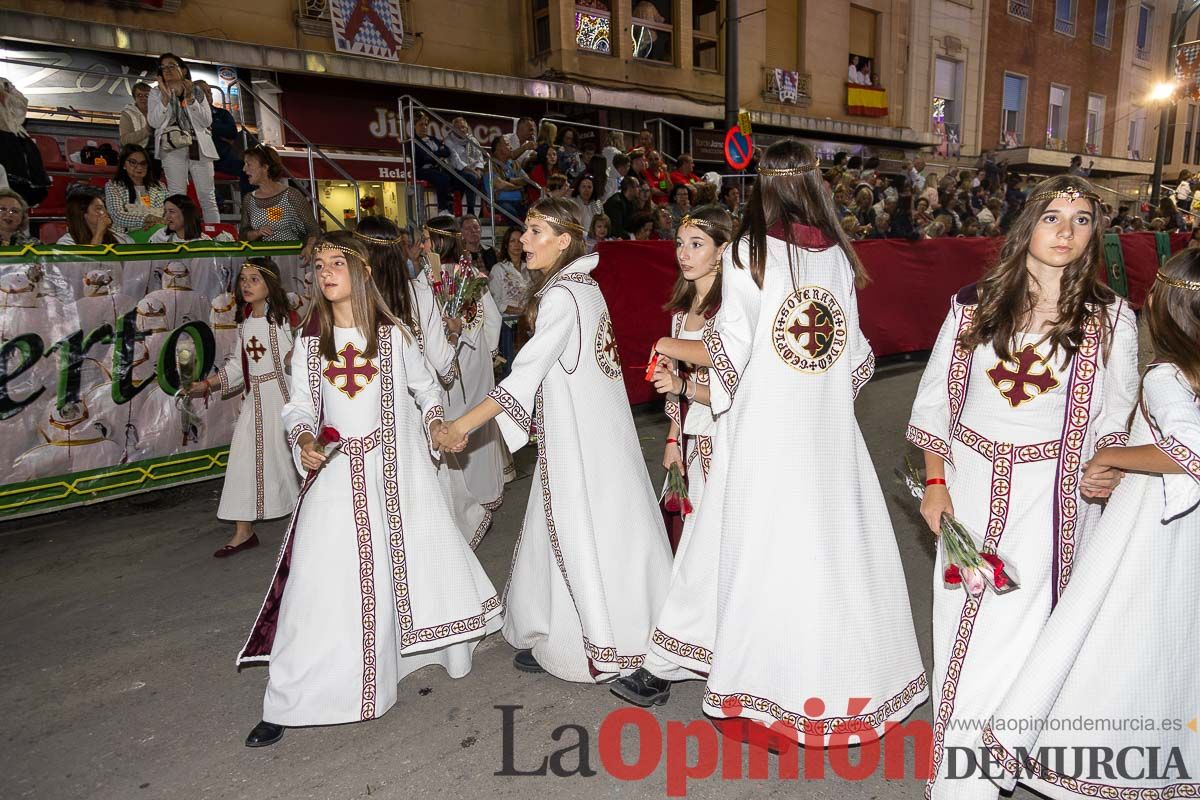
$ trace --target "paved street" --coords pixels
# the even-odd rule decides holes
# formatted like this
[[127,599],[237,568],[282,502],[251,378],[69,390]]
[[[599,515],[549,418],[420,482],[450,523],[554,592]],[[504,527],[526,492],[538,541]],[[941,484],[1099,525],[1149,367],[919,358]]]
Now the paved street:
[[[234,660],[267,586],[284,522],[259,527],[265,546],[225,561],[210,556],[229,533],[214,517],[220,483],[211,483],[0,526],[0,641],[0,705],[4,710],[0,797],[73,798],[409,798],[665,798],[667,772],[662,764],[640,783],[616,780],[599,763],[597,733],[605,714],[622,707],[605,687],[576,685],[516,672],[511,666],[512,649],[496,634],[478,648],[473,673],[458,682],[430,667],[402,683],[399,702],[384,718],[371,723],[288,731],[280,745],[250,751],[241,742],[260,715],[266,668],[234,669]],[[902,556],[924,660],[929,668],[932,538],[924,531],[912,501],[899,497],[891,474],[904,456],[903,429],[923,363],[900,363],[883,367],[858,400],[858,416],[883,483]],[[865,781],[722,781],[717,774],[688,784],[688,797],[921,798],[920,781],[884,781],[881,770]],[[576,744],[579,734],[568,729],[557,743],[550,736],[560,725],[577,724],[587,731],[591,777],[502,777],[503,739],[499,705],[515,705],[514,767],[531,771],[551,752]],[[528,493],[531,455],[527,448],[518,455],[520,475],[478,553],[497,587],[503,584]],[[697,719],[703,683],[678,685],[669,704],[652,712],[660,721]],[[648,412],[637,415],[647,461],[656,477],[665,429],[661,415]],[[626,732],[624,758],[635,761],[634,735]],[[576,750],[561,760],[571,770],[579,758]],[[916,713],[930,718],[929,702]]]

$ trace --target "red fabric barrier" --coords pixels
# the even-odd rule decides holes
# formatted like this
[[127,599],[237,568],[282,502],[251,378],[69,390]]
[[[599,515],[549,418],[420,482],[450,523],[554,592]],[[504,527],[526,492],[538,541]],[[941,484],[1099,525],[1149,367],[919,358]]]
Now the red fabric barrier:
[[[872,280],[859,294],[860,324],[878,357],[930,349],[949,308],[949,298],[961,288],[976,281],[997,256],[1002,239],[954,238],[916,241],[894,240],[870,240],[856,243],[856,249]],[[669,315],[661,309],[670,296],[677,272],[672,241],[616,241],[599,243],[600,264],[593,273],[607,300],[623,365],[625,383],[631,404],[648,402],[656,398],[652,385],[643,380],[647,357],[657,339],[669,334]],[[1120,237],[1133,306],[1140,308],[1157,272],[1157,256],[1153,234],[1128,234]],[[1178,234],[1170,239],[1173,253],[1187,244],[1188,234]]]

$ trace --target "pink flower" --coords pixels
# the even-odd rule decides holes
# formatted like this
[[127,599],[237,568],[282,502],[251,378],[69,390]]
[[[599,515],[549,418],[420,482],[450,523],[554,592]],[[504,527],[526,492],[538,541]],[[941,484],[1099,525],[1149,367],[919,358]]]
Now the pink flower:
[[986,583],[984,578],[978,569],[968,567],[963,570],[963,580],[969,593],[973,595],[978,595],[982,593],[985,587]]

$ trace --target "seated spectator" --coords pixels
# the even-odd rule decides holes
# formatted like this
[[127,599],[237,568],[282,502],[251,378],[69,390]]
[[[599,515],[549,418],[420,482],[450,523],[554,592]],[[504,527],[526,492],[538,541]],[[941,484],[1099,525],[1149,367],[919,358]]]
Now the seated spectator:
[[586,240],[588,247],[588,253],[595,252],[595,246],[598,242],[610,240],[611,221],[607,215],[602,213],[593,216],[591,224],[588,229],[588,234]]
[[981,226],[997,224],[1002,214],[1002,205],[999,199],[995,198],[991,198],[986,201],[984,206],[976,215]]
[[725,207],[736,220],[740,218],[741,204],[741,199],[740,190],[737,185],[730,183],[721,187],[719,191],[719,200],[721,205]]
[[651,188],[651,200],[655,206],[668,204],[669,200],[669,191],[671,187],[671,183],[662,154],[657,151],[651,150],[646,155],[647,166],[641,174]]
[[[526,189],[533,183],[513,158],[513,150],[507,137],[498,137],[493,144],[493,157],[499,166],[493,168],[492,177],[493,183],[491,191],[496,205],[517,219],[523,219],[526,211],[524,202]],[[485,178],[485,194],[487,191],[487,178]]]
[[113,229],[113,221],[108,212],[103,199],[89,191],[75,191],[67,196],[65,207],[68,232],[58,239],[58,244],[100,245],[105,244],[127,244],[133,241],[123,233]]
[[511,151],[511,155],[517,166],[525,169],[530,160],[534,158],[537,149],[536,130],[536,123],[531,117],[523,117],[518,120],[515,133],[508,134],[503,137],[508,143]]
[[618,153],[613,158],[604,187],[604,193],[600,198],[603,203],[620,191],[621,183],[631,170],[631,159],[623,153]]
[[670,207],[664,205],[660,205],[655,207],[652,213],[655,223],[653,238],[665,241],[674,241],[676,225]]
[[599,190],[605,186],[610,167],[605,159],[597,153],[594,142],[590,139],[583,142],[578,159],[582,170],[573,176],[568,173],[568,176],[574,183],[582,173],[591,173],[597,181],[597,195],[599,200]]
[[209,101],[190,78],[190,73],[183,61],[171,53],[164,53],[159,58],[157,90],[152,92],[148,100],[147,119],[155,130],[154,151],[161,162],[166,179],[168,194],[186,194],[190,176],[204,213],[205,221],[213,224],[221,222],[215,194],[213,165],[218,155],[209,130],[212,124],[212,110]]
[[844,218],[846,215],[854,213],[850,210],[851,192],[845,182],[839,182],[833,190],[833,197],[836,215],[840,218]]
[[503,317],[498,349],[505,362],[501,367],[501,376],[507,376],[511,370],[511,364],[516,351],[516,328],[529,300],[532,277],[525,265],[523,245],[520,240],[522,233],[521,228],[515,225],[506,230],[500,241],[500,254],[502,258],[496,262],[490,273],[489,289]]
[[639,241],[647,241],[651,240],[655,231],[655,220],[652,214],[639,212],[635,214],[629,225],[629,229],[631,233],[632,239]]
[[841,218],[841,228],[850,240],[856,240],[861,238],[861,230],[857,218],[852,214],[844,214]]
[[611,236],[618,238],[630,238],[633,233],[632,224],[634,215],[638,213],[640,180],[631,175],[627,175],[621,182],[621,191],[608,199],[604,204],[604,212],[611,223]]
[[702,205],[712,205],[718,202],[717,190],[716,186],[706,181],[703,181],[695,186],[695,193],[692,201],[694,206],[698,207]]
[[684,216],[688,214],[691,209],[691,194],[688,186],[681,183],[677,183],[672,187],[670,195],[671,199],[671,203],[668,207],[672,218],[673,226],[677,227]]
[[682,184],[690,188],[701,182],[701,178],[694,173],[694,157],[689,153],[683,153],[678,158],[676,165],[676,169],[669,174],[669,179],[672,185]]
[[888,234],[891,226],[891,218],[889,214],[884,211],[874,216],[869,231],[864,238],[869,239],[881,239],[888,238]]
[[164,211],[165,226],[153,234],[148,241],[152,243],[163,243],[182,242],[211,239],[202,230],[202,221],[199,209],[188,195],[172,195],[165,199]]
[[580,209],[581,223],[585,230],[590,230],[592,219],[597,215],[603,213],[603,204],[596,198],[594,189],[596,181],[590,173],[585,173],[579,177],[576,183],[572,199]]
[[148,108],[148,103],[152,88],[149,84],[139,81],[132,87],[132,101],[122,110],[119,120],[119,141],[122,146],[136,145],[149,149],[152,145],[151,139],[154,131],[147,118]]
[[647,214],[652,214],[656,205],[653,201],[653,191],[646,180],[643,178],[639,180],[638,211]]
[[875,218],[879,212],[874,206],[875,200],[875,196],[869,188],[863,187],[858,190],[855,196],[855,206],[850,210],[855,214],[859,221],[860,225],[867,226],[873,225]]
[[230,111],[214,103],[212,97],[212,90],[205,81],[196,81],[196,86],[201,89],[212,110],[212,118],[211,133],[218,156],[214,166],[215,171],[228,175],[238,177],[240,193],[244,194],[253,188],[243,170],[243,160],[244,148],[237,122]]
[[1149,224],[1149,230],[1154,232],[1165,231],[1168,225],[1168,220],[1162,217],[1154,217]]
[[647,158],[645,153],[639,149],[635,149],[628,154],[630,161],[630,174],[634,175],[640,179],[644,180],[644,173],[647,167]]
[[644,128],[637,135],[637,141],[635,148],[640,150],[644,153],[648,154],[657,149],[655,139],[652,131]]
[[482,247],[482,227],[479,219],[473,214],[463,215],[460,225],[460,232],[462,244],[463,254],[470,257],[477,270],[486,276],[497,261],[497,255],[495,249]]
[[242,197],[242,214],[239,229],[241,238],[247,241],[304,241],[302,259],[307,262],[320,231],[308,199],[297,189],[282,182],[283,166],[277,152],[270,146],[259,143],[245,150],[244,167],[250,183],[258,188]]
[[927,239],[933,239],[943,237],[945,236],[945,227],[940,221],[933,221],[923,228],[923,237]]
[[1182,214],[1177,207],[1173,196],[1165,196],[1160,199],[1158,216],[1164,220],[1164,226],[1161,230],[1171,231],[1186,230],[1189,228]]
[[542,197],[550,177],[561,173],[558,166],[558,149],[552,145],[543,149],[533,162],[532,167],[526,171],[533,185],[527,189],[526,200],[528,205],[534,204]]
[[[471,132],[469,125],[464,117],[458,116],[451,121],[451,129],[447,134],[445,144],[451,154],[450,162],[458,175],[474,188],[481,189],[484,181],[483,177],[487,168],[485,155],[478,141]],[[468,214],[475,213],[476,196],[472,191],[463,190],[464,202]]]
[[152,173],[151,159],[145,148],[136,144],[123,146],[117,165],[117,172],[105,187],[105,203],[116,227],[122,230],[145,230],[163,223],[163,205],[168,195],[166,190]]
[[545,194],[545,196],[557,199],[570,199],[572,190],[567,177],[561,173],[553,175],[548,179]]
[[[980,220],[975,217],[968,217],[961,225],[959,235],[963,237],[978,237],[981,233],[981,229]],[[945,229],[944,224],[942,229]]]
[[451,157],[451,152],[444,143],[430,132],[430,118],[422,113],[417,116],[414,122],[414,137],[417,143],[415,150],[416,176],[418,180],[426,182],[434,188],[439,214],[453,214],[453,198],[452,179],[447,171],[435,160],[435,156],[449,164]]
[[614,164],[617,155],[627,155],[625,140],[623,132],[614,130],[609,132],[605,145],[600,152],[610,167]]
[[924,228],[930,224],[933,220],[933,216],[931,210],[929,200],[923,195],[917,199],[913,216],[914,222],[917,226]]
[[0,188],[0,246],[20,246],[28,244],[40,244],[39,239],[28,234],[29,208],[22,196],[10,188]]
[[595,155],[595,144],[588,141],[583,148],[579,144],[578,134],[575,128],[567,127],[562,130],[559,140],[560,160],[560,167],[569,180],[575,181],[581,173],[587,170],[591,157]]

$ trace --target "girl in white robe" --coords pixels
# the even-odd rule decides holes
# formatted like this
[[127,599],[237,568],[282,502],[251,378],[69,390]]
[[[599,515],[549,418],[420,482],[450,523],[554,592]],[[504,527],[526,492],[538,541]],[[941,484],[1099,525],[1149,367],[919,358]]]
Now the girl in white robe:
[[[334,232],[315,245],[314,258],[319,286],[315,314],[296,346],[289,401],[282,414],[298,470],[307,473],[270,589],[237,663],[270,662],[262,722],[248,735],[248,747],[276,743],[287,726],[335,724],[377,718],[396,702],[398,682],[416,669],[436,663],[456,678],[469,673],[474,647],[501,623],[501,600],[457,529],[442,494],[429,455],[440,446],[443,429],[440,391],[409,329],[393,321],[371,278],[365,247],[348,232]],[[328,427],[337,431],[339,448],[332,454],[318,446],[316,436]]]
[[[447,412],[453,417],[459,416],[485,398],[495,385],[494,358],[498,351],[502,317],[490,292],[485,288],[478,300],[464,304],[451,323],[450,342],[454,346],[457,366],[454,382],[449,388]],[[456,454],[456,462],[473,497],[490,512],[498,509],[502,502],[507,467],[511,460],[497,425],[490,423],[473,433],[465,450]],[[426,273],[431,285],[445,271],[454,269],[463,255],[462,242],[457,221],[451,216],[439,216],[430,220],[426,227],[433,250],[439,257],[439,263]],[[486,280],[486,275],[476,274]]]
[[785,139],[766,150],[737,241],[723,258],[721,306],[715,327],[701,343],[660,339],[658,353],[714,367],[709,393],[720,431],[697,527],[713,513],[720,518],[716,635],[702,710],[716,719],[742,719],[774,727],[780,734],[808,745],[845,745],[885,731],[885,724],[906,718],[928,693],[897,546],[877,475],[853,412],[854,399],[873,373],[874,355],[859,326],[855,285],[866,276],[839,226],[810,147]]
[[526,672],[546,671],[564,680],[588,683],[601,682],[633,671],[642,664],[654,614],[665,598],[671,567],[671,554],[630,411],[611,322],[604,298],[590,273],[599,257],[584,255],[583,232],[573,202],[544,198],[529,212],[522,240],[530,270],[542,273],[528,311],[535,332],[515,358],[511,373],[479,404],[449,426],[448,442],[463,443],[471,431],[496,418],[513,451],[529,443],[531,431],[537,442],[537,469],[505,592],[505,638],[518,650],[513,665]]
[[[1011,790],[1017,778],[1040,793],[1059,800],[1087,797],[1142,798],[1194,797],[1200,795],[1200,736],[1188,729],[1200,692],[1200,414],[1200,252],[1187,249],[1164,264],[1148,300],[1146,313],[1157,359],[1143,377],[1141,400],[1127,444],[1100,448],[1087,466],[1085,477],[1113,467],[1130,472],[1113,492],[1102,518],[1082,546],[1075,574],[982,738],[996,763],[1004,768],[1003,788]],[[1110,776],[1088,764],[1088,754],[1098,747],[1120,755],[1123,768]],[[1124,721],[1125,726],[1081,731],[1070,724],[1077,719]],[[1024,730],[1003,724],[1011,719],[1028,722]]]
[[254,258],[243,264],[239,274],[238,337],[235,349],[216,372],[191,386],[192,396],[207,399],[218,387],[222,396],[243,395],[242,409],[234,428],[217,518],[236,522],[233,537],[213,554],[220,559],[259,545],[252,523],[291,514],[300,485],[292,463],[281,416],[284,405],[289,399],[288,374],[293,346],[292,320],[278,266],[269,258]]
[[[395,223],[381,216],[370,216],[360,220],[354,235],[367,246],[369,260],[374,267],[373,276],[383,298],[394,315],[412,330],[427,365],[438,380],[446,404],[446,389],[454,384],[455,373],[455,353],[446,336],[442,315],[424,271],[418,272],[415,278],[409,279],[406,267],[408,255],[404,250],[401,231]],[[476,501],[467,487],[462,469],[457,468],[460,453],[444,452],[440,459],[434,459],[440,484],[461,533],[473,550],[478,546],[491,524],[493,513]],[[427,247],[428,236],[423,238],[422,247]]]
[[[653,375],[656,391],[667,395],[665,406],[670,423],[663,461],[664,468],[678,467],[685,476],[692,512],[683,514],[683,528],[673,564],[671,584],[667,599],[657,615],[643,666],[633,674],[616,679],[611,687],[614,694],[640,707],[666,703],[672,682],[708,676],[716,632],[716,592],[720,543],[720,517],[701,511],[718,427],[710,411],[709,368],[681,363],[674,368],[664,356]],[[671,337],[699,342],[714,326],[721,295],[721,258],[732,237],[732,218],[722,206],[699,206],[682,219],[676,233],[676,253],[681,272],[667,310],[672,311]]]
[[[1124,441],[1137,387],[1137,330],[1131,309],[1095,278],[1102,251],[1097,228],[1103,224],[1100,200],[1092,186],[1078,177],[1060,176],[1038,184],[1009,234],[998,264],[976,285],[958,292],[933,350],[914,403],[907,439],[924,451],[928,484],[921,513],[936,534],[943,513],[951,513],[982,539],[986,552],[1003,551],[1020,574],[1020,588],[1001,595],[944,587],[941,553],[935,563],[933,620],[935,691],[933,770],[926,795],[933,798],[996,798],[997,788],[979,771],[966,769],[967,750],[976,749],[981,728],[1008,690],[1071,577],[1075,556],[1101,512],[1099,504],[1080,496],[1081,467],[1100,447]],[[1097,487],[1115,481],[1112,470],[1087,481]]]

